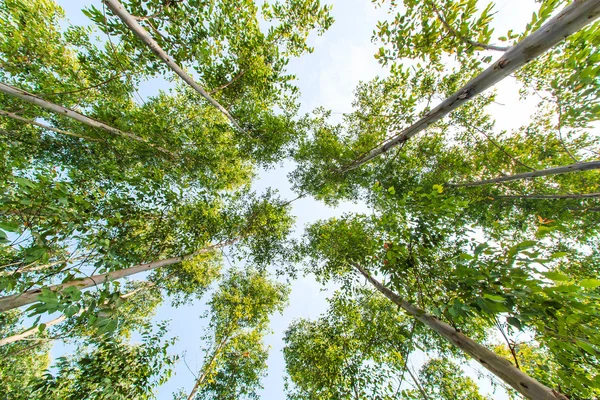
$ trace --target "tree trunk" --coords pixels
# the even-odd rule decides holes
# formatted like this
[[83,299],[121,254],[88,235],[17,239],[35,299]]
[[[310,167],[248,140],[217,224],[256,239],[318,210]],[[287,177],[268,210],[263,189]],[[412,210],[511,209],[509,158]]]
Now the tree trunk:
[[205,366],[201,375],[198,377],[192,390],[188,396],[188,400],[192,400],[201,386],[212,369],[212,364],[227,342],[229,341],[230,337],[228,334],[219,344],[213,353],[209,361]]
[[[19,334],[13,335],[3,339],[0,339],[0,346],[2,346],[22,340],[27,338],[33,335],[38,331],[38,327],[35,326]],[[147,282],[147,284],[143,286],[125,294],[119,297],[124,300],[130,297],[143,290],[145,290],[155,285],[154,283]],[[56,325],[66,320],[66,315],[62,315],[54,319],[45,323],[46,328]],[[82,314],[81,310],[78,314]]]
[[0,115],[1,115],[15,119],[25,123],[37,126],[44,129],[71,136],[80,138],[91,141],[100,141],[100,139],[92,138],[85,136],[69,132],[68,131],[49,126],[40,123],[35,121],[24,118],[14,113],[8,112],[0,109]]
[[534,194],[528,195],[501,195],[492,197],[494,200],[511,199],[578,199],[595,198],[600,197],[600,193],[589,193],[587,194],[564,194],[538,195]]
[[483,92],[526,64],[553,47],[565,38],[591,23],[600,15],[600,0],[579,0],[572,3],[534,32],[512,47],[505,53],[495,63],[433,109],[417,122],[399,133],[379,147],[374,149],[359,159],[340,169],[342,173],[355,169],[374,158],[403,143],[477,95]]
[[[69,287],[75,287],[83,289],[95,286],[110,281],[119,279],[139,273],[174,264],[193,257],[199,254],[208,252],[212,250],[226,246],[240,239],[236,238],[225,242],[210,246],[188,255],[184,256],[175,257],[144,264],[140,264],[132,267],[103,274],[95,275],[87,278],[79,279],[60,284],[49,286],[47,288],[53,291],[60,291]],[[7,296],[0,298],[0,312],[2,312],[15,308],[36,302],[39,294],[41,293],[41,288],[26,291],[23,293]]]
[[448,184],[449,187],[467,187],[478,186],[495,183],[531,178],[554,175],[574,172],[591,170],[596,169],[600,169],[600,161],[593,161],[591,162],[579,163],[558,167],[522,173],[485,180],[470,182],[466,183]]
[[404,300],[383,285],[357,264],[356,269],[380,292],[415,318],[439,334],[452,344],[476,360],[484,367],[497,376],[527,398],[537,400],[568,400],[566,396],[545,386],[513,366],[510,362],[469,338],[449,325],[428,314],[423,310]]
[[[4,338],[0,340],[0,346],[2,346],[22,340],[23,340],[33,335],[38,332],[38,328],[39,327],[35,326],[19,334],[14,335]],[[58,324],[66,320],[66,315],[62,315],[54,319],[45,323],[46,327],[50,327]]]
[[129,14],[118,0],[102,0],[114,14],[119,17],[126,26],[146,45],[173,71],[178,75],[190,86],[208,101],[213,106],[226,116],[236,129],[244,133],[246,133],[239,125],[230,113],[188,75],[158,44],[144,28],[137,22],[136,18]]
[[128,132],[124,132],[118,129],[84,115],[78,112],[50,102],[25,91],[0,82],[0,92],[20,99],[48,110],[73,119],[78,121],[90,127],[102,129],[118,136],[124,137],[143,143],[171,156],[175,158],[175,154],[163,148],[150,143],[147,140]]

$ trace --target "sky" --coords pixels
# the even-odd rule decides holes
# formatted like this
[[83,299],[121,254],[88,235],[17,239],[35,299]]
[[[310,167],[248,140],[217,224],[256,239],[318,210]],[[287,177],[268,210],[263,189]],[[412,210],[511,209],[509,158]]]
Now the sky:
[[[334,25],[322,36],[311,35],[308,44],[314,47],[314,52],[291,61],[288,70],[297,76],[301,94],[302,114],[318,107],[324,107],[333,111],[333,118],[339,120],[344,112],[350,112],[354,89],[360,81],[365,81],[387,73],[377,62],[374,55],[379,47],[370,40],[378,20],[389,18],[386,9],[377,9],[369,0],[338,0],[324,2],[333,5]],[[283,315],[274,315],[271,320],[272,334],[266,338],[266,344],[271,346],[268,375],[263,382],[264,388],[260,394],[263,399],[284,399],[283,379],[285,368],[282,352],[282,339],[284,331],[295,318],[316,318],[327,309],[326,299],[334,288],[324,288],[310,276],[298,279],[292,285],[289,305]],[[184,355],[187,365],[182,360],[177,364],[174,376],[158,390],[158,399],[170,399],[173,392],[182,387],[188,393],[194,383],[194,378],[188,367],[196,373],[202,364],[203,353],[200,338],[207,321],[200,318],[206,308],[202,300],[179,308],[171,308],[166,301],[158,310],[156,320],[171,319],[170,332],[180,338],[171,351]],[[497,118],[497,129],[511,129],[527,122],[532,109],[531,105],[519,101],[515,84],[507,83],[498,90],[497,104],[492,105],[490,110]],[[360,204],[343,203],[333,209],[309,198],[294,201],[292,212],[297,218],[295,235],[300,235],[305,225],[318,220],[341,215],[346,212],[368,212],[365,206]],[[536,3],[532,0],[497,0],[495,24],[498,36],[512,27],[520,31],[529,20]],[[260,174],[254,188],[259,191],[267,187],[278,188],[283,198],[291,199],[297,196],[291,190],[286,176],[294,166],[290,163],[285,163],[276,168]],[[58,0],[72,24],[89,25],[89,20],[81,12],[82,7],[92,4],[101,9],[100,0]],[[168,89],[168,83],[160,81],[143,83],[139,91],[142,98],[153,95],[160,89]],[[415,370],[423,360],[422,356],[411,358]],[[52,355],[56,356],[69,349],[59,346],[53,350]],[[474,364],[466,369],[470,376],[475,377]],[[496,393],[493,398],[504,398],[504,394]],[[489,385],[481,384],[485,391],[489,391]]]

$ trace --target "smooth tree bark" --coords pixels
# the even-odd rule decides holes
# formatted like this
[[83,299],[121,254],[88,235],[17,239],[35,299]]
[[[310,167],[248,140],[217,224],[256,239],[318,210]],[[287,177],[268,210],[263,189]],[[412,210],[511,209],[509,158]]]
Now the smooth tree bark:
[[48,101],[28,92],[1,82],[0,83],[0,92],[20,99],[27,102],[61,115],[71,118],[88,126],[101,129],[116,135],[143,143],[171,156],[175,158],[175,154],[159,146],[154,145],[147,140],[129,132],[125,132],[82,114],[78,112]]
[[[22,333],[13,335],[2,339],[0,339],[0,347],[5,345],[29,338],[35,334],[39,331],[37,325],[31,328],[22,332]],[[119,297],[124,300],[130,297],[143,290],[145,290],[156,285],[151,282],[147,282],[147,284],[141,287],[131,291]],[[67,318],[64,314],[50,321],[43,323],[47,328],[58,324],[66,320]],[[77,315],[81,314],[83,311],[82,309]]]
[[201,375],[197,379],[193,388],[188,396],[187,400],[193,400],[196,394],[206,379],[213,367],[213,364],[215,360],[229,340],[230,336],[228,335],[223,339],[215,349],[212,354],[210,359],[204,367]]
[[[24,340],[35,334],[39,332],[38,326],[35,326],[18,334],[13,335],[2,339],[0,339],[0,347],[6,345],[19,341]],[[48,322],[44,323],[47,328],[58,324],[66,320],[66,316],[64,314]]]
[[5,111],[0,109],[0,115],[15,119],[25,123],[39,127],[45,130],[49,130],[58,133],[88,140],[93,141],[100,141],[100,139],[87,137],[87,136],[77,134],[64,130],[46,125],[33,120],[28,119],[20,116],[14,113]]
[[546,169],[527,172],[490,179],[471,182],[448,184],[449,187],[466,187],[479,186],[489,184],[532,178],[546,176],[575,172],[585,171],[589,170],[600,169],[600,161],[591,161],[593,162],[577,163],[564,166]]
[[121,21],[171,69],[178,75],[190,86],[223,114],[227,117],[234,127],[243,133],[246,133],[228,111],[219,103],[205,90],[192,79],[158,44],[152,37],[137,21],[138,19],[129,13],[118,0],[102,0],[112,12],[121,19]]
[[341,174],[355,169],[395,147],[405,142],[468,101],[496,84],[529,62],[553,47],[564,39],[592,22],[600,16],[600,0],[579,0],[572,3],[534,32],[506,51],[494,64],[470,81],[455,93],[436,107],[425,114],[425,116],[412,125],[406,128],[380,146],[372,150],[365,155],[337,171]]
[[504,195],[494,196],[492,200],[513,199],[577,199],[596,198],[600,197],[600,193],[589,193],[587,194],[555,194],[543,195],[539,194],[523,195]]
[[[238,238],[207,247],[190,254],[183,256],[174,257],[143,264],[136,265],[132,267],[93,276],[86,278],[78,279],[64,283],[46,287],[53,291],[60,291],[70,287],[75,287],[83,289],[99,285],[105,282],[116,280],[142,272],[153,270],[162,267],[175,264],[185,260],[190,259],[200,254],[209,252],[215,249],[221,248],[236,242]],[[11,295],[0,298],[0,313],[9,310],[36,302],[42,288],[37,288],[18,294]]]
[[569,400],[565,395],[547,387],[518,369],[505,359],[461,333],[454,328],[403,299],[379,282],[360,266],[355,265],[356,269],[381,293],[416,319],[436,332],[453,345],[457,347],[480,363],[484,367],[497,376],[528,399],[541,400]]

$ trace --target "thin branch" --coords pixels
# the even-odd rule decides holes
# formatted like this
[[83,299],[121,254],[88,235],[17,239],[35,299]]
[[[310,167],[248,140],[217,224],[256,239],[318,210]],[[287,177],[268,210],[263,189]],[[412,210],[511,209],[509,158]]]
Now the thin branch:
[[471,187],[517,180],[555,175],[583,171],[600,169],[600,161],[591,161],[591,162],[571,164],[569,165],[522,173],[494,178],[490,179],[471,182],[457,183],[453,184],[453,183],[448,184],[449,187]]
[[421,394],[424,400],[429,400],[429,398],[421,385],[418,379],[413,373],[409,365],[407,368],[407,370],[411,377]]
[[458,39],[474,47],[478,47],[487,50],[505,52],[511,48],[508,46],[500,46],[485,44],[472,40],[461,35],[455,30],[451,27],[449,23],[444,19],[439,11],[432,1],[429,4],[433,9],[438,19],[449,32],[451,34]]
[[47,130],[71,136],[80,138],[91,141],[102,141],[96,138],[91,138],[87,136],[76,134],[68,131],[53,127],[45,125],[36,121],[27,119],[20,116],[14,113],[2,110],[0,110],[0,115],[1,115],[15,119],[25,123],[33,125],[41,128]]
[[212,94],[216,93],[218,91],[222,90],[226,88],[237,81],[244,75],[246,71],[245,70],[241,70],[238,74],[229,81],[226,83],[211,90],[209,93]]
[[74,90],[61,92],[45,93],[37,93],[36,95],[41,98],[55,96],[59,95],[79,93],[85,91],[97,88],[105,85],[118,78],[123,75],[117,73],[111,77],[106,80],[94,85]]
[[543,195],[539,194],[523,195],[502,195],[491,197],[492,200],[509,199],[575,199],[596,198],[600,197],[600,193],[590,193],[588,194],[561,194]]

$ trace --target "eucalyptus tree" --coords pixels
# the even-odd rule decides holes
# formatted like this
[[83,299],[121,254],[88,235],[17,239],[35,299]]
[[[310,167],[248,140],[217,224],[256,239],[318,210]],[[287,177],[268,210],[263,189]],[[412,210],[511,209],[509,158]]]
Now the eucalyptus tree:
[[[459,200],[435,191],[414,196],[420,201],[412,204],[406,200],[394,210],[372,216],[348,215],[343,218],[320,222],[308,227],[305,244],[299,250],[306,255],[307,270],[323,281],[351,282],[358,272],[410,315],[447,339],[452,346],[462,349],[526,396],[535,396],[533,384],[525,384],[529,389],[520,386],[519,379],[528,379],[506,360],[500,360],[495,354],[476,343],[488,341],[492,330],[498,330],[502,336],[512,332],[527,331],[559,367],[560,372],[550,384],[551,389],[570,388],[575,396],[588,397],[598,390],[595,378],[598,372],[596,354],[599,341],[596,324],[598,314],[597,289],[600,285],[594,259],[565,252],[556,252],[553,246],[532,240],[509,244],[506,237],[502,247],[477,242],[466,234],[470,231],[454,218],[457,208],[465,207]],[[429,352],[442,351],[448,346],[432,343],[424,349]],[[516,381],[509,381],[501,370],[506,369],[520,376]],[[383,285],[372,276],[377,272],[387,280]],[[541,239],[549,232],[548,228],[539,230],[537,238]],[[550,389],[540,386],[541,393],[551,393]],[[580,263],[581,267],[570,267],[573,262]],[[566,339],[574,345],[563,345]]]
[[33,384],[33,389],[29,398],[50,399],[79,399],[83,398],[104,399],[155,399],[154,389],[166,381],[171,373],[176,357],[169,355],[167,351],[173,340],[163,340],[162,336],[166,333],[166,328],[163,324],[159,329],[142,331],[142,344],[130,344],[114,338],[104,338],[81,347],[75,356],[58,357],[55,373],[46,372],[43,377]]
[[448,360],[438,359],[429,359],[420,369],[418,375],[419,384],[417,389],[407,390],[402,393],[402,398],[407,399],[440,399],[449,400],[453,399],[466,400],[485,400],[491,397],[480,394],[477,384],[470,378],[462,375],[460,367],[453,362]]
[[398,313],[394,305],[372,290],[358,289],[356,294],[349,294],[339,290],[330,301],[330,307],[326,314],[315,320],[301,319],[293,322],[287,330],[284,337],[285,346],[283,351],[287,370],[287,397],[291,399],[359,399],[370,398],[393,399],[399,392],[403,382],[402,371],[411,350],[417,347],[412,344],[413,330],[410,320]]
[[231,270],[219,285],[208,304],[209,308],[208,313],[210,320],[205,338],[208,342],[205,359],[187,399],[233,399],[257,398],[257,390],[261,388],[261,380],[267,369],[266,360],[268,356],[268,350],[262,341],[269,330],[268,326],[270,317],[274,312],[282,312],[286,305],[289,292],[287,285],[266,278],[265,273],[250,268],[244,271]]

